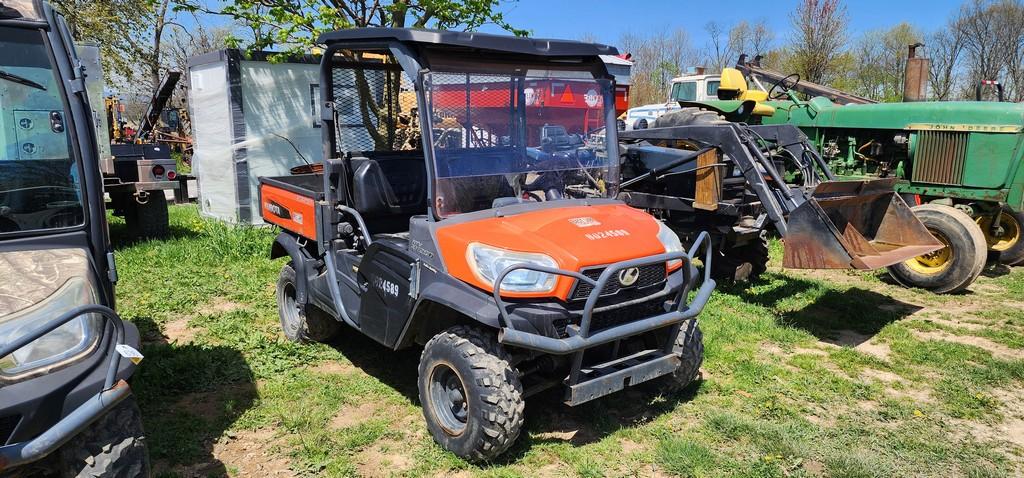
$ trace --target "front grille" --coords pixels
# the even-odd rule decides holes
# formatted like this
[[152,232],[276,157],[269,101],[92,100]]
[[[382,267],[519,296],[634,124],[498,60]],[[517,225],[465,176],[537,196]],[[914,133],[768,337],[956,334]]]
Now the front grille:
[[596,312],[592,315],[591,322],[591,332],[596,331],[639,320],[661,314],[665,312],[665,301],[663,297],[658,299],[639,303],[619,308],[615,308],[600,312]]
[[912,180],[916,182],[939,184],[958,185],[962,183],[964,164],[966,156],[969,136],[969,132],[925,131],[919,131],[912,166]]
[[7,444],[14,432],[20,420],[20,415],[11,415],[9,416],[0,417],[0,445],[4,445]]
[[[666,279],[666,269],[665,264],[650,264],[639,267],[639,277],[635,283],[627,288],[622,286],[616,277],[612,277],[607,283],[601,292],[600,297],[616,294],[624,289],[642,289],[663,283]],[[578,282],[574,291],[570,296],[570,300],[582,300],[587,298],[593,289],[592,285],[582,282]],[[587,269],[581,272],[585,276],[596,281],[605,269],[605,267]]]

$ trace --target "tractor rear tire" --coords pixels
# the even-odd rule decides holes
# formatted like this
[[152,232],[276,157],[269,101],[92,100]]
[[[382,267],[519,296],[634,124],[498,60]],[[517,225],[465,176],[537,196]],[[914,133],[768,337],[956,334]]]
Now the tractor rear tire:
[[664,114],[656,119],[652,128],[697,125],[708,125],[726,124],[730,123],[717,113],[713,111],[706,110],[696,107],[687,107],[679,110]]
[[116,478],[148,478],[150,474],[150,462],[146,445],[146,440],[142,425],[141,412],[134,398],[131,395],[60,448],[56,454],[58,460],[57,475],[61,478],[109,477]]
[[276,295],[281,325],[286,338],[290,341],[299,343],[328,342],[337,336],[342,326],[340,322],[326,312],[312,304],[299,304],[296,295],[296,272],[290,262],[281,269],[276,289]]
[[972,219],[965,213],[952,207],[934,204],[923,204],[912,209],[929,231],[947,247],[931,253],[913,258],[901,263],[889,266],[888,270],[893,279],[905,286],[925,289],[940,294],[961,292],[974,282],[983,270],[987,257],[987,245],[982,231]]
[[652,382],[658,392],[665,394],[673,394],[678,393],[685,389],[698,378],[704,355],[703,334],[696,319],[690,319],[682,322],[672,351],[680,357],[680,365],[673,373],[657,379]]
[[425,345],[420,359],[418,384],[419,396],[428,429],[436,442],[459,457],[474,462],[490,461],[505,452],[517,439],[524,421],[524,404],[523,391],[518,372],[510,362],[510,357],[499,343],[495,332],[481,328],[461,325],[452,327],[436,335]]
[[768,239],[762,235],[757,241],[723,250],[717,250],[711,265],[711,277],[721,284],[730,284],[755,281],[766,271],[769,259]]
[[998,253],[999,262],[1006,265],[1017,265],[1024,262],[1024,212],[1015,212],[1008,208],[1004,207],[1001,212],[1000,222],[1004,233],[998,236],[990,234],[990,226],[993,219],[989,216],[979,216],[976,221],[981,229],[986,241],[989,251]]

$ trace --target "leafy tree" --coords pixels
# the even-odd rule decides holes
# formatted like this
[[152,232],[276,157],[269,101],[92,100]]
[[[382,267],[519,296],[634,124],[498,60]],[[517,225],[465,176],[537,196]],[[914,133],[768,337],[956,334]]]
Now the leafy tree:
[[842,0],[802,0],[792,15],[791,19],[795,33],[791,41],[792,62],[796,67],[794,72],[800,74],[801,78],[817,83],[827,83],[837,78],[842,72],[835,67],[834,63],[843,52],[846,44],[848,17],[846,7]]
[[53,5],[65,16],[76,42],[93,42],[99,44],[104,68],[108,78],[120,78],[128,82],[135,78],[149,46],[149,28],[153,19],[157,0],[52,0]]

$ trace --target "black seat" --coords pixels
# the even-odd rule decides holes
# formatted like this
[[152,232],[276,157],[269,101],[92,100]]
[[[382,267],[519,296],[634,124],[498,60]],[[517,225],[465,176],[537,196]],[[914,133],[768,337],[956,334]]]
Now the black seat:
[[377,154],[375,158],[365,157],[354,157],[351,161],[353,173],[353,207],[362,214],[372,234],[408,231],[408,221],[411,216],[425,214],[428,206],[427,191],[427,176],[424,160],[421,154],[412,155],[404,154]]

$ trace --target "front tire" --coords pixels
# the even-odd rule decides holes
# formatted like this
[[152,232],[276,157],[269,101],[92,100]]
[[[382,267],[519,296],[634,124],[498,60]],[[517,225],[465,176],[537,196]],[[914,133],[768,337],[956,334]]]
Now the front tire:
[[169,236],[169,220],[168,205],[163,190],[149,191],[147,201],[143,204],[138,203],[133,196],[129,195],[126,201],[125,219],[128,230],[135,237],[146,239],[161,239]]
[[716,256],[711,264],[711,277],[721,284],[729,284],[756,281],[767,269],[769,258],[768,240],[763,234],[756,240],[744,245],[716,251]]
[[287,263],[281,270],[276,289],[276,295],[280,320],[284,334],[289,341],[301,343],[320,342],[327,342],[337,336],[341,328],[341,323],[319,308],[311,304],[303,305],[298,303],[296,295],[296,273],[291,263]]
[[999,254],[999,262],[1006,265],[1017,265],[1024,262],[1024,225],[1024,212],[1016,212],[1004,207],[1000,212],[1000,231],[992,231],[993,216],[987,215],[978,217],[976,221],[984,236],[989,250]]
[[703,334],[696,319],[690,319],[681,323],[672,351],[680,357],[680,365],[672,374],[659,378],[655,382],[658,392],[672,394],[678,393],[685,389],[698,379],[704,356]]
[[56,454],[59,461],[58,475],[62,478],[108,477],[113,478],[148,478],[150,474],[150,465],[145,436],[142,427],[141,412],[134,398],[130,396],[63,446]]
[[425,346],[421,356],[418,381],[419,395],[428,429],[437,443],[461,458],[475,462],[491,461],[507,450],[518,438],[523,422],[524,398],[518,372],[510,363],[510,359],[493,332],[470,326],[454,326],[436,335]]
[[940,294],[961,292],[974,282],[983,270],[987,256],[987,245],[982,231],[968,215],[959,210],[948,206],[932,204],[924,204],[912,209],[925,226],[938,240],[946,245],[943,249],[910,259],[902,263],[889,266],[888,270],[893,279],[905,286],[925,289]]

